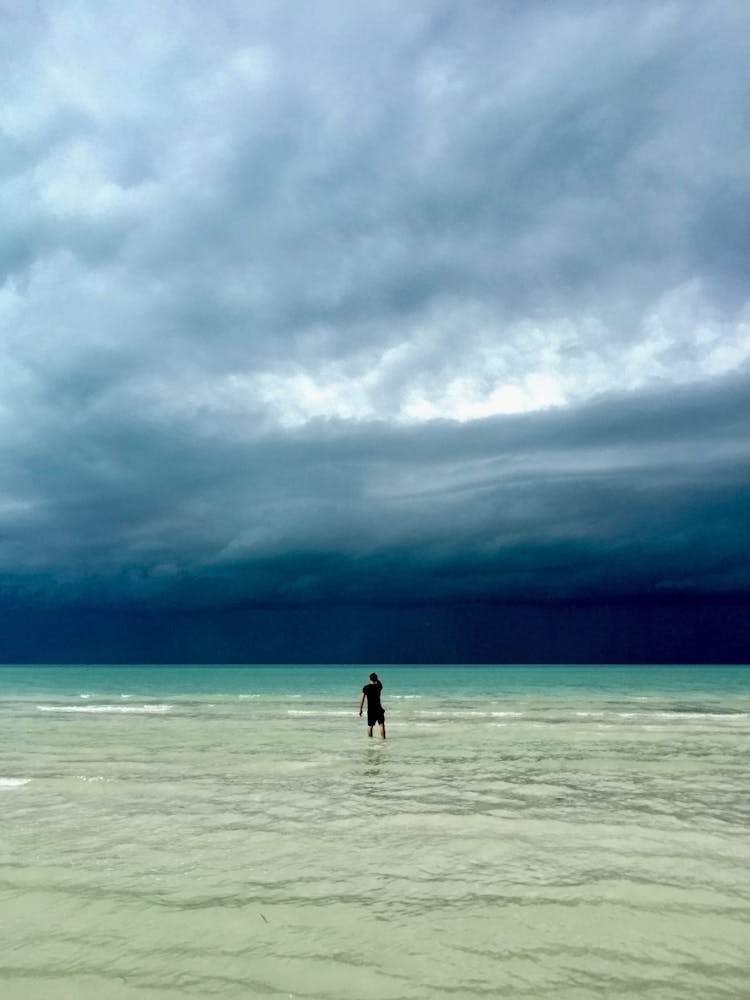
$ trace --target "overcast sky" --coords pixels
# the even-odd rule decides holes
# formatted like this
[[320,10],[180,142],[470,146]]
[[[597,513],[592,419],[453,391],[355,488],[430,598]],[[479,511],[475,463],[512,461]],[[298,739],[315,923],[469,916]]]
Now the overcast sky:
[[[436,628],[455,658],[499,659],[511,654],[500,634],[523,620],[529,634],[555,618],[555,640],[538,654],[560,660],[579,654],[560,609],[610,608],[590,621],[607,637],[590,655],[614,659],[671,655],[654,645],[655,607],[668,606],[707,655],[729,618],[696,638],[700,608],[734,607],[732,657],[750,656],[735,628],[750,613],[750,6],[745,2],[0,2],[0,658],[435,658],[437,647],[413,638]],[[29,636],[66,621],[71,635],[29,646]],[[281,620],[290,644],[266,642]],[[392,622],[388,648],[375,640]],[[179,636],[166,651],[159,632]]]

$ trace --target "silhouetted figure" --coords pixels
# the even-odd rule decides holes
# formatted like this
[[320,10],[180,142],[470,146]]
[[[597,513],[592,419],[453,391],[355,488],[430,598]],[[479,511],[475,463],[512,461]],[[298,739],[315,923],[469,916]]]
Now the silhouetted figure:
[[386,739],[385,722],[385,716],[380,697],[383,685],[374,672],[369,675],[369,683],[363,687],[359,708],[359,715],[362,716],[364,703],[367,699],[367,714],[368,736],[373,737],[373,728],[376,723],[380,726],[381,738]]

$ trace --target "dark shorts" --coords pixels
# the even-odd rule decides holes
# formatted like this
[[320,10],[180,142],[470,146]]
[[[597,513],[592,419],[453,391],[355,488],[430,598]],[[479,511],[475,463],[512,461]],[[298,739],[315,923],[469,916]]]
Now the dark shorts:
[[371,712],[368,707],[367,720],[368,727],[374,726],[375,724],[384,725],[385,721],[385,713],[382,707]]

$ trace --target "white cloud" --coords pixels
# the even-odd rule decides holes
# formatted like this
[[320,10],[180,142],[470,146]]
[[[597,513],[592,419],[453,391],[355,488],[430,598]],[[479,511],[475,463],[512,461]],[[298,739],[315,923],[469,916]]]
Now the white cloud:
[[[644,318],[638,331],[627,343],[612,342],[603,321],[585,320],[577,326],[568,320],[545,327],[523,322],[509,329],[492,329],[486,316],[482,326],[476,310],[453,310],[446,325],[408,331],[400,343],[379,353],[371,350],[303,367],[294,362],[279,362],[272,368],[225,373],[209,379],[195,372],[180,386],[177,402],[187,417],[190,411],[263,418],[263,426],[298,427],[317,419],[419,423],[437,419],[461,422],[546,409],[623,391],[635,392],[656,383],[678,385],[694,383],[740,371],[750,363],[750,328],[748,308],[728,321],[706,302],[695,283],[668,292]],[[168,388],[154,388],[156,398]]]

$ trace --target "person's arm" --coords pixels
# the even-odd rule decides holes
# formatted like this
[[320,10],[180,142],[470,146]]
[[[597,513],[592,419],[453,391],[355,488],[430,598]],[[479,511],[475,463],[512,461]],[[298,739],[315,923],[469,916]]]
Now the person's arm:
[[359,715],[361,716],[363,713],[363,707],[366,696],[365,692],[363,691],[361,695],[361,697],[359,707]]

